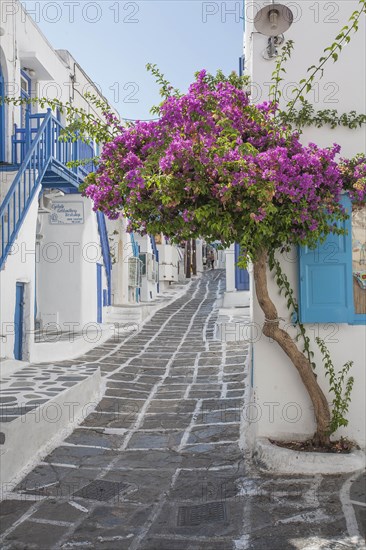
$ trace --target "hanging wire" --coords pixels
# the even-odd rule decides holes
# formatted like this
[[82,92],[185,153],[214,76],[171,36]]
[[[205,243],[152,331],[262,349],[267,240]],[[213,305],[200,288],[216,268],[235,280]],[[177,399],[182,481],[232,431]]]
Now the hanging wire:
[[144,119],[133,119],[129,118],[121,117],[121,120],[135,122],[143,122],[156,121],[160,120],[160,118]]

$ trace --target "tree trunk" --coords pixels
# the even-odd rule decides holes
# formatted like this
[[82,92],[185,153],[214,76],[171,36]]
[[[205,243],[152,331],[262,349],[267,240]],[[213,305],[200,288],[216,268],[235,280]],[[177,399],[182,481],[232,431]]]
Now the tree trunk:
[[254,278],[257,298],[260,306],[265,315],[265,322],[263,326],[263,334],[277,342],[291,360],[298,372],[307,390],[313,405],[317,425],[317,429],[314,438],[315,445],[327,445],[329,442],[329,436],[328,432],[330,420],[330,412],[327,400],[322,390],[317,382],[314,372],[310,363],[304,354],[298,350],[297,346],[288,333],[279,327],[279,323],[277,310],[268,293],[267,278],[267,255],[266,251],[262,251],[258,257],[254,264]]

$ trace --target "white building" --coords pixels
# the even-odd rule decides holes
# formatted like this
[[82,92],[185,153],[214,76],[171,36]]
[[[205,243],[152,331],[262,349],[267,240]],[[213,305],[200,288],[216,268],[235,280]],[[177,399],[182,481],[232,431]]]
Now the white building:
[[[58,138],[65,123],[65,116],[58,110],[52,112],[37,105],[17,105],[0,104],[0,315],[1,319],[0,358],[35,361],[78,355],[110,334],[110,322],[129,320],[129,311],[113,308],[155,299],[158,291],[158,252],[153,238],[135,237],[126,232],[126,220],[108,221],[102,214],[93,212],[91,201],[78,193],[78,187],[87,173],[95,168],[92,163],[72,169],[66,166],[67,161],[93,158],[99,151],[99,147],[93,144],[62,142]],[[67,50],[54,50],[18,0],[1,2],[0,39],[0,95],[18,98],[44,97],[70,103],[102,120],[102,113],[85,99],[84,94],[90,92],[105,101],[91,80]],[[76,335],[66,348],[62,336],[71,332]],[[144,257],[146,270],[142,272]],[[177,267],[174,279],[178,280]]]
[[[334,396],[328,392],[329,383],[326,379],[315,337],[319,336],[326,341],[337,370],[348,360],[355,362],[350,373],[355,379],[348,418],[350,424],[335,435],[345,435],[365,447],[365,419],[366,311],[357,311],[353,294],[354,287],[358,292],[352,273],[352,248],[354,269],[356,250],[366,249],[366,230],[364,224],[360,234],[364,243],[355,243],[356,220],[353,215],[349,235],[336,240],[329,239],[323,247],[311,252],[294,250],[282,260],[282,265],[300,302],[300,316],[306,327],[314,351],[318,381],[331,402]],[[261,334],[264,318],[252,287],[253,313],[253,331],[252,396],[255,403],[252,426],[255,435],[286,439],[307,437],[313,434],[315,426],[311,403],[297,372],[277,343],[272,342]],[[282,89],[284,101],[291,100],[291,86],[307,75],[308,66],[316,64],[324,49],[331,44],[354,10],[360,7],[357,1],[331,3],[283,2],[293,11],[294,22],[285,33],[285,40],[294,39],[295,49],[286,67],[286,74]],[[365,83],[366,77],[365,24],[363,15],[357,34],[352,33],[351,42],[340,52],[338,63],[328,62],[324,69],[324,74],[308,97],[317,109],[337,109],[339,113],[352,111],[365,112]],[[269,83],[275,66],[275,58],[268,59],[268,37],[256,31],[253,21],[257,11],[269,2],[246,3],[245,11],[246,19],[244,46],[245,69],[253,81],[252,98],[255,103],[268,100]],[[364,127],[353,130],[342,127],[332,130],[328,126],[318,129],[312,127],[305,130],[301,140],[305,143],[312,141],[323,147],[338,143],[342,146],[342,156],[350,157],[360,152],[365,152],[366,134]],[[285,318],[291,334],[295,334],[290,325],[289,314],[283,299],[278,298],[278,289],[272,276],[268,274],[270,296],[275,300],[279,317]],[[348,253],[346,262],[342,253]]]

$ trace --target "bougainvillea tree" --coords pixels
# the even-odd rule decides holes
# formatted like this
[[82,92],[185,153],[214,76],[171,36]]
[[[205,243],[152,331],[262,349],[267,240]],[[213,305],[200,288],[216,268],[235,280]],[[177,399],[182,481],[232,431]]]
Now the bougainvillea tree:
[[[339,232],[336,222],[346,216],[339,202],[343,188],[342,169],[335,159],[341,149],[337,145],[323,149],[314,144],[302,145],[297,134],[278,124],[275,114],[276,105],[267,103],[252,105],[243,87],[243,80],[234,74],[225,79],[220,72],[215,78],[202,70],[184,96],[167,87],[164,100],[158,109],[159,119],[146,122],[138,122],[121,129],[113,139],[104,145],[97,172],[89,175],[84,186],[84,193],[93,200],[95,207],[111,218],[127,216],[132,231],[156,234],[162,232],[176,242],[199,236],[209,241],[219,240],[225,247],[235,242],[240,243],[247,259],[253,262],[256,293],[265,317],[263,333],[276,341],[293,362],[312,400],[317,424],[316,440],[321,443],[327,442],[330,413],[326,397],[319,385],[310,362],[287,332],[280,327],[276,308],[268,293],[267,282],[267,264],[269,254],[293,245],[314,246],[330,232]],[[344,164],[343,169],[348,175],[347,184],[350,189],[355,184],[354,172],[360,173],[355,191],[359,200],[365,197],[364,160],[351,165]],[[109,124],[118,125],[117,121],[109,114]]]

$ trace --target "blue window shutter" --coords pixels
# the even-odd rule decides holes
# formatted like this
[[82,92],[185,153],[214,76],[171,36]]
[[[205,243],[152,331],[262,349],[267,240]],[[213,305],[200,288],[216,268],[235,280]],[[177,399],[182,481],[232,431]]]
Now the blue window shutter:
[[[352,233],[351,218],[343,222],[339,222],[347,231],[347,235],[336,235],[330,234],[325,242],[318,246],[315,250],[311,250],[306,247],[301,247],[299,255],[299,291],[300,321],[304,323],[346,323],[351,322],[354,315],[352,271]],[[350,199],[347,195],[343,195],[341,202],[350,215],[352,207]]]
[[249,290],[249,274],[247,270],[242,268],[239,268],[237,264],[240,258],[241,253],[241,249],[239,244],[235,242],[235,287],[237,291]]

